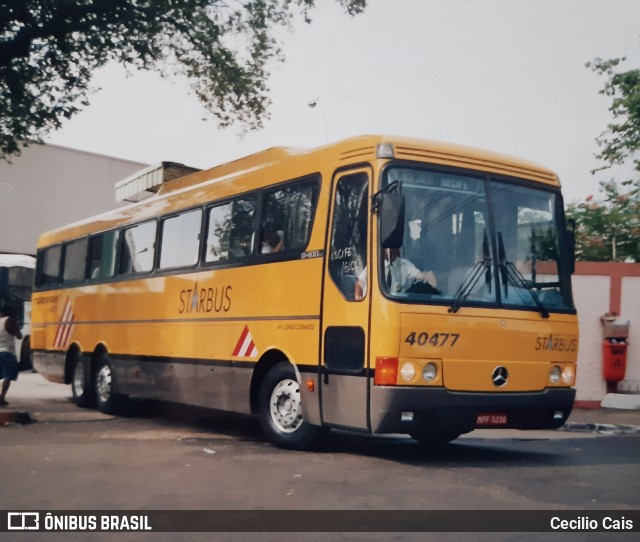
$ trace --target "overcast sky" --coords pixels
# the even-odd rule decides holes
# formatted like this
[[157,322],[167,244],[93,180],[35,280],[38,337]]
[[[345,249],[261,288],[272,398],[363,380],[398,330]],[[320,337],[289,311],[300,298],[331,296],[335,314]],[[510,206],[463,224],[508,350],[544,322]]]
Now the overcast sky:
[[[147,163],[173,160],[204,169],[272,146],[314,147],[358,134],[382,133],[440,140],[493,150],[534,161],[558,172],[569,202],[597,193],[598,181],[612,177],[610,172],[592,176],[590,171],[598,166],[595,139],[612,119],[608,111],[610,100],[597,93],[606,81],[585,67],[587,60],[626,56],[625,68],[640,68],[640,0],[370,0],[366,13],[350,19],[334,1],[321,0],[312,25],[296,24],[293,33],[282,33],[286,62],[275,66],[271,80],[272,116],[261,132],[251,132],[241,139],[239,127],[222,130],[205,113],[184,81],[166,81],[151,73],[137,72],[128,77],[119,66],[109,66],[96,74],[94,84],[102,89],[91,97],[91,105],[50,137],[47,142]],[[317,97],[319,106],[312,110],[307,103]],[[616,174],[630,174],[630,168]]]

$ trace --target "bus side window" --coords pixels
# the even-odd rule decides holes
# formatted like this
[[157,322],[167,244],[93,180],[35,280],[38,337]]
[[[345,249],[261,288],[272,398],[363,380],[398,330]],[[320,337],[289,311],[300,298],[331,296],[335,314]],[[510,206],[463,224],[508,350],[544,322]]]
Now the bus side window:
[[253,239],[256,204],[256,196],[249,196],[209,208],[207,224],[207,234],[204,261],[208,263],[241,259],[250,256],[253,250]]
[[198,261],[199,243],[200,237],[202,212],[199,208],[162,220],[162,235],[159,268],[163,269],[195,266]]
[[156,221],[150,221],[125,229],[120,263],[120,273],[124,274],[129,273],[149,272],[153,269],[155,236],[156,232]]
[[114,276],[115,272],[116,251],[119,234],[118,230],[114,230],[91,237],[89,243],[89,279],[101,279]]
[[209,209],[208,216],[208,229],[206,241],[206,248],[204,258],[204,262],[211,262],[224,261],[228,260],[229,242],[229,228],[231,219],[232,203],[223,204],[215,206]]
[[51,247],[39,252],[37,256],[37,278],[38,286],[45,286],[58,283],[60,278],[60,268],[62,247],[59,245],[57,246]]
[[342,177],[339,181],[336,188],[331,237],[329,272],[336,286],[348,300],[356,300],[355,289],[357,278],[366,269],[367,253],[368,190],[368,177],[364,172]]
[[86,268],[87,248],[88,238],[82,238],[64,245],[63,282],[76,282],[84,280]]
[[30,268],[21,266],[17,267],[10,267],[8,271],[7,292],[23,301],[27,302],[31,300],[34,276],[34,270]]
[[264,199],[262,230],[262,244],[259,252],[266,254],[280,252],[301,251],[308,245],[318,192],[318,182],[307,180],[266,192]]
[[236,200],[233,203],[229,248],[229,259],[241,259],[250,256],[253,251],[255,224],[256,196],[252,196]]

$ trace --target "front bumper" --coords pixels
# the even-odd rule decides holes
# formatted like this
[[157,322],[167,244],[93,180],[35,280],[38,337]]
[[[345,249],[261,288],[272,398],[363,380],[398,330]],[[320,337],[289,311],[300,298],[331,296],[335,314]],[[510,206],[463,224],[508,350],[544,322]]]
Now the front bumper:
[[571,413],[575,397],[575,389],[569,388],[548,389],[538,392],[496,393],[477,393],[453,392],[443,388],[405,388],[391,387],[373,387],[371,393],[371,428],[374,433],[418,433],[429,431],[456,432],[462,434],[477,428],[478,415],[489,414],[506,415],[507,422],[499,428],[533,429],[555,429],[562,426]]

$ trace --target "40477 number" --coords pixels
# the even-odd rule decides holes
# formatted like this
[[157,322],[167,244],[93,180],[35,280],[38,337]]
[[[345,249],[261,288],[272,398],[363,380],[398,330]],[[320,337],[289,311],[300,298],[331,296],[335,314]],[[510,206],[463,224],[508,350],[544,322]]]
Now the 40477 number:
[[456,333],[435,332],[430,334],[426,332],[414,332],[409,333],[404,342],[412,346],[415,345],[424,346],[428,345],[442,347],[454,347],[460,337],[460,334]]

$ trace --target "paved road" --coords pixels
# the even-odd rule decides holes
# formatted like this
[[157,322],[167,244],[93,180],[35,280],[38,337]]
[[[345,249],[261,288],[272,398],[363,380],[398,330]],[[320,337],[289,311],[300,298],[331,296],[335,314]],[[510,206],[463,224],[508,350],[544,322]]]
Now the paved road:
[[[280,450],[263,442],[255,419],[152,402],[139,417],[115,418],[91,410],[79,409],[69,402],[68,387],[48,384],[37,375],[23,375],[11,392],[12,406],[28,405],[38,423],[0,427],[0,455],[4,463],[0,485],[0,508],[5,509],[57,510],[64,509],[238,509],[337,510],[522,509],[631,510],[640,508],[640,434],[630,428],[627,432],[475,431],[440,451],[428,451],[405,437],[367,437],[334,431],[321,450],[305,453]],[[390,540],[390,536],[347,534],[343,536],[306,534],[303,540]],[[282,536],[265,533],[259,538],[235,533],[230,540],[281,540]],[[120,540],[140,540],[142,535],[170,541],[159,534],[100,535]],[[393,540],[426,540],[410,533],[395,533]],[[47,540],[67,540],[66,535],[47,534]],[[32,540],[14,533],[7,540]],[[448,535],[438,539],[457,540],[463,535]],[[502,535],[497,539],[524,539]]]

